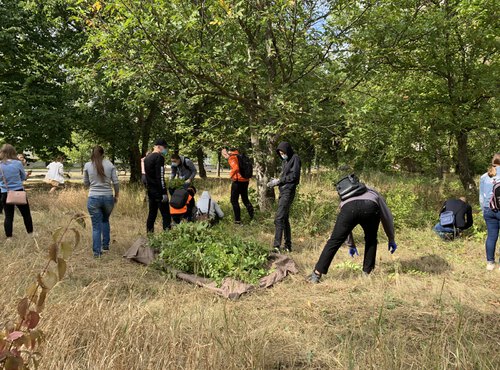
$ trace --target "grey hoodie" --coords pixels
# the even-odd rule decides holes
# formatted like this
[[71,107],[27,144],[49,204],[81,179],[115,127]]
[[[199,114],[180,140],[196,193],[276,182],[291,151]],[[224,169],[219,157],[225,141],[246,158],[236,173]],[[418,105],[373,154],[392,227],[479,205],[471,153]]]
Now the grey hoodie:
[[198,213],[201,214],[207,214],[209,205],[210,203],[210,217],[214,217],[216,216],[220,218],[224,218],[224,214],[220,207],[216,201],[212,199],[208,191],[204,191],[201,196],[197,203]]

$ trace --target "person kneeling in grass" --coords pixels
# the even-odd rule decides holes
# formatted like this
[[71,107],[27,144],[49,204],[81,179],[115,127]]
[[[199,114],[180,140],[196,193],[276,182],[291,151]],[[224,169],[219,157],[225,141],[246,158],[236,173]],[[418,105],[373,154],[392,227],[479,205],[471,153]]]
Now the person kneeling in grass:
[[313,271],[307,280],[312,283],[319,283],[321,276],[327,273],[334,257],[341,246],[348,238],[349,254],[353,257],[358,254],[352,235],[352,231],[356,225],[361,225],[365,234],[365,247],[363,267],[363,272],[366,276],[374,270],[376,257],[378,229],[381,221],[389,241],[388,248],[391,254],[395,252],[397,248],[395,241],[393,216],[384,199],[379,193],[361,183],[355,175],[350,175],[340,180],[337,184],[337,190],[341,199],[340,210],[331,237],[327,242]]
[[172,221],[176,224],[180,224],[183,219],[189,222],[193,222],[193,216],[195,212],[196,203],[194,197],[196,193],[196,189],[194,186],[190,186],[187,190],[183,189],[179,189],[175,190],[171,197],[170,206],[170,213],[172,217]]
[[450,199],[446,201],[440,211],[440,219],[433,229],[443,240],[450,241],[461,236],[462,231],[470,228],[473,224],[472,207],[467,202],[465,196],[458,199]]

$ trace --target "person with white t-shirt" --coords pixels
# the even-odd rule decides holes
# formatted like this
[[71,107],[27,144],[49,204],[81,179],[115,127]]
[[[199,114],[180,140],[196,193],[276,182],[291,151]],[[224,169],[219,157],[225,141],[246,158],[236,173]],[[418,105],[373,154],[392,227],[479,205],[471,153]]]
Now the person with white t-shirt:
[[47,167],[48,171],[45,178],[45,182],[51,185],[50,193],[55,192],[60,186],[64,185],[65,180],[64,179],[64,173],[63,158],[58,156],[55,161],[51,162]]

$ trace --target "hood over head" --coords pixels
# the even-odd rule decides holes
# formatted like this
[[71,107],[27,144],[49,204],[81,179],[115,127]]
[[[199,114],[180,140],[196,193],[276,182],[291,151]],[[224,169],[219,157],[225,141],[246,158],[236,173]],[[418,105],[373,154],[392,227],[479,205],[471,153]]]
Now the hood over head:
[[277,152],[279,156],[279,151],[282,151],[286,153],[289,159],[294,155],[294,152],[291,145],[287,142],[281,142],[278,146],[276,152],[277,150]]

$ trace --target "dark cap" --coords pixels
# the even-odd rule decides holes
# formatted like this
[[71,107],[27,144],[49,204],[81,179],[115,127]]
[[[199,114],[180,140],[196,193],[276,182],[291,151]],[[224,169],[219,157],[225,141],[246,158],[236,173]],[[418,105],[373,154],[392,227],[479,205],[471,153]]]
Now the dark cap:
[[163,139],[157,139],[154,144],[156,146],[160,146],[167,147],[167,142]]

